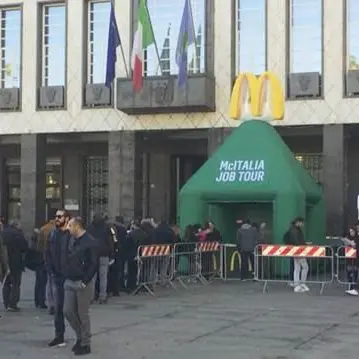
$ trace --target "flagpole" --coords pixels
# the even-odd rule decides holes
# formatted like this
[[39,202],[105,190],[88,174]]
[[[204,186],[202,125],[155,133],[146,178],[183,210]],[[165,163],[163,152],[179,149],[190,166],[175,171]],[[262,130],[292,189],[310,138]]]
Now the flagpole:
[[146,0],[145,5],[148,16],[149,21],[151,28],[152,33],[154,40],[154,44],[156,53],[158,58],[159,64],[159,68],[161,71],[161,75],[163,75],[163,71],[161,62],[158,48],[157,43],[153,29],[152,22],[149,11],[147,6],[147,2]]
[[125,71],[127,78],[131,77],[130,76],[126,62],[126,60],[123,47],[122,44],[122,40],[120,44],[121,55],[123,60]]

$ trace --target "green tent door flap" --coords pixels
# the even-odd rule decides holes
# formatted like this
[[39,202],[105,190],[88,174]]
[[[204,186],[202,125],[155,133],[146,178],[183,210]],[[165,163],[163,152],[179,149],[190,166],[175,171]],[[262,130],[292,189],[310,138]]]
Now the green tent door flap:
[[[271,209],[271,214],[266,213],[266,218],[271,219],[269,224],[273,237],[273,243],[281,243],[284,234],[292,220],[297,216],[303,216],[308,224],[306,232],[306,239],[314,243],[325,243],[325,210],[321,188],[295,158],[293,154],[276,131],[269,123],[259,120],[250,120],[242,123],[226,140],[222,145],[193,176],[181,190],[178,205],[181,229],[192,223],[201,223],[212,218],[222,232],[233,233],[235,226],[235,216],[236,208],[243,211],[244,204],[250,204],[258,209],[264,206]],[[261,218],[250,218],[258,222]],[[249,206],[247,211],[249,216],[251,212]],[[231,231],[227,226],[233,226]]]

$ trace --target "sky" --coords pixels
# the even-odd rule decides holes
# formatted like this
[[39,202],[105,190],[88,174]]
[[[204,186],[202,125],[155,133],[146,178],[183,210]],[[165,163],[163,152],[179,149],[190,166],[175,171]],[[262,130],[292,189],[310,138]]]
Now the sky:
[[[322,13],[321,0],[292,0],[292,28],[290,39],[292,53],[291,58],[291,72],[302,72],[321,71],[322,62],[321,53],[322,42],[321,37],[322,28],[321,23]],[[265,31],[266,27],[265,0],[240,0],[240,7],[236,13],[237,19],[237,71],[247,71],[258,73],[265,71],[266,60],[265,49],[266,38]],[[170,27],[170,66],[172,74],[176,74],[175,53],[183,9],[185,0],[147,0],[157,46],[158,53],[161,54],[166,36]],[[65,9],[63,5],[58,7],[50,7],[48,12],[49,34],[48,80],[47,85],[64,85],[65,77]],[[106,2],[93,4],[93,17],[91,21],[92,27],[89,34],[91,40],[89,46],[92,50],[92,54],[89,64],[89,71],[92,67],[92,75],[88,80],[93,83],[103,83],[105,78],[108,28],[110,5]],[[18,87],[20,79],[21,29],[21,19],[20,10],[1,10],[1,16],[5,23],[5,77],[2,86],[9,87]],[[348,52],[359,61],[359,11],[358,0],[348,0]],[[192,0],[192,8],[195,30],[205,29],[204,0]],[[148,50],[148,75],[160,75],[157,52],[155,46],[151,46]],[[205,70],[204,45],[204,33],[202,35],[200,66],[201,71]],[[195,53],[195,48],[193,44],[189,49],[189,64]],[[124,37],[129,34],[119,34]]]

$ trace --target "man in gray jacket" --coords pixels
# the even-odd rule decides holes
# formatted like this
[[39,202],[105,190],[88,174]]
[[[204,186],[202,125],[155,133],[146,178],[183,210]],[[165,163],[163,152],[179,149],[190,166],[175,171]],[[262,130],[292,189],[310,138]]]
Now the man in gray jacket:
[[238,230],[237,233],[237,246],[238,250],[241,255],[241,279],[245,280],[249,278],[249,262],[251,265],[252,273],[254,273],[254,250],[256,246],[259,242],[260,237],[258,229],[251,225],[251,221],[247,218]]

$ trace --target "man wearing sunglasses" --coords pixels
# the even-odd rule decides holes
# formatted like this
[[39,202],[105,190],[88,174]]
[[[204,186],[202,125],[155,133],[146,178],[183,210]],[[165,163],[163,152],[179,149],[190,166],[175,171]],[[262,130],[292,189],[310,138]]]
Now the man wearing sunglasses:
[[55,218],[55,229],[49,233],[48,243],[45,255],[45,261],[47,270],[52,280],[50,281],[54,284],[55,302],[55,313],[54,317],[55,333],[55,338],[47,345],[50,347],[60,347],[65,346],[64,336],[65,328],[63,308],[64,304],[64,264],[66,260],[68,252],[68,247],[70,236],[67,227],[70,217],[69,213],[64,210],[57,210]]

